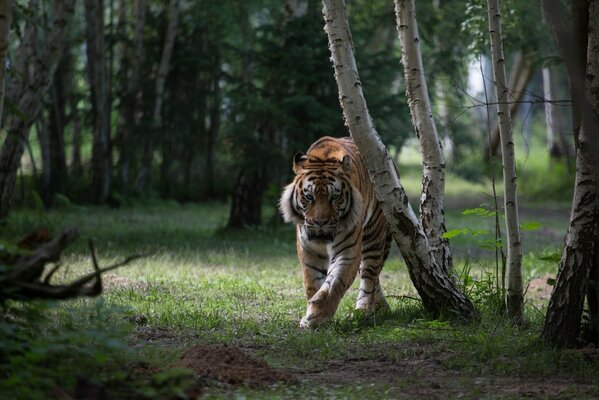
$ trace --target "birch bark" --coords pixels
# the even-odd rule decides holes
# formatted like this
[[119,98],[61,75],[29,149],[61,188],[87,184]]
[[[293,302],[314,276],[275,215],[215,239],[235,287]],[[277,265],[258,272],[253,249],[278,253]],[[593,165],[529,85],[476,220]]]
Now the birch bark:
[[393,236],[406,262],[410,276],[426,308],[436,315],[448,314],[462,320],[472,320],[477,314],[471,302],[460,292],[452,281],[435,260],[434,254],[430,250],[428,239],[409,204],[407,196],[402,186],[394,163],[373,125],[362,90],[354,55],[354,50],[346,13],[344,0],[323,0],[323,13],[335,75],[339,91],[339,98],[346,124],[357,146],[365,161],[378,198],[391,228]]
[[488,10],[489,29],[494,78],[498,100],[498,116],[501,142],[504,184],[504,199],[507,243],[506,300],[507,315],[518,322],[522,322],[524,317],[523,308],[522,261],[522,253],[519,226],[518,206],[516,190],[516,170],[513,139],[512,138],[510,109],[507,103],[509,91],[505,74],[505,61],[503,53],[499,4],[499,0],[487,0]]
[[[47,90],[50,84],[55,71],[67,36],[65,33],[74,12],[74,0],[57,0],[52,3],[53,7],[53,19],[44,40],[44,47],[39,51],[34,51],[36,37],[34,22],[27,22],[21,45],[14,63],[15,70],[23,72],[15,75],[8,88],[7,95],[20,111],[19,115],[10,115],[6,117],[5,127],[7,131],[7,136],[0,150],[0,220],[6,219],[9,211],[17,173],[31,126],[35,120],[40,109],[42,97]],[[38,6],[35,1],[30,3],[34,9]]]
[[[562,13],[560,2],[551,0],[544,0],[543,4],[549,21],[553,28],[559,48],[566,63],[573,95],[573,121],[582,121],[582,126],[577,135],[576,160],[576,180],[569,227],[555,285],[547,311],[542,336],[547,342],[560,346],[575,346],[580,335],[580,326],[585,294],[588,289],[589,303],[591,310],[591,330],[597,330],[597,281],[599,261],[597,244],[599,240],[599,162],[596,156],[599,152],[599,31],[597,27],[599,23],[599,3],[595,0],[588,1],[587,20],[577,21],[587,28],[587,37],[576,43],[585,43],[587,47],[586,52],[582,47],[564,45],[572,42],[572,34],[579,35],[581,30],[577,29],[572,33],[560,26]],[[586,73],[580,74],[582,57],[575,51],[583,51],[586,55]]]
[[423,157],[423,166],[422,189],[420,204],[420,222],[425,234],[428,238],[430,247],[439,266],[448,274],[452,273],[452,258],[448,240],[442,236],[446,231],[444,214],[445,168],[445,160],[441,143],[433,117],[419,44],[420,40],[418,30],[414,0],[395,0],[396,24],[402,52],[402,58],[408,102],[416,135],[420,143]]

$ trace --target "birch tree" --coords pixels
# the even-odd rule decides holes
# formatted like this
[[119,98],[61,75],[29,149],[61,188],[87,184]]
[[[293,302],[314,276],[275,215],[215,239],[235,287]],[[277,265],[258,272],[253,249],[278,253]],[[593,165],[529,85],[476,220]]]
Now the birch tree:
[[576,173],[575,186],[569,225],[555,285],[548,307],[542,334],[543,338],[548,342],[559,346],[575,346],[580,335],[581,318],[586,293],[589,301],[591,330],[595,342],[599,342],[599,291],[597,287],[599,274],[599,161],[596,156],[599,152],[599,33],[596,28],[599,24],[599,3],[593,0],[572,3],[573,29],[567,28],[563,20],[564,11],[558,0],[543,0],[543,6],[549,23],[552,27],[558,48],[565,62],[570,81],[573,104],[573,127],[580,121],[576,136]]
[[568,155],[568,147],[565,139],[564,128],[559,108],[553,101],[558,100],[557,91],[557,71],[555,66],[545,66],[542,70],[542,77],[544,97],[545,101],[544,105],[546,121],[547,141],[547,149],[551,158],[561,158]]
[[504,186],[504,200],[507,244],[506,299],[507,316],[521,323],[524,317],[523,310],[522,261],[522,253],[519,226],[518,206],[516,190],[516,170],[513,140],[511,126],[511,116],[508,101],[509,90],[505,74],[505,61],[503,53],[502,39],[499,4],[499,0],[487,0],[491,53],[493,68],[493,74],[497,93],[498,111],[498,118],[500,131]]
[[362,90],[354,55],[353,45],[347,17],[344,0],[323,0],[323,13],[340,101],[346,124],[354,141],[365,161],[378,198],[391,228],[393,237],[400,249],[408,268],[410,277],[426,308],[436,315],[447,313],[463,320],[470,320],[477,315],[472,303],[456,288],[455,284],[440,266],[431,250],[428,239],[408,201],[407,195],[401,183],[394,163],[373,125]]
[[[67,35],[65,34],[74,11],[74,0],[57,0],[52,3],[52,20],[44,39],[43,44],[36,44],[35,24],[31,19],[27,22],[20,47],[14,62],[14,68],[21,73],[14,76],[7,90],[7,95],[20,111],[18,115],[8,115],[4,126],[7,131],[7,135],[0,151],[0,220],[6,219],[9,211],[17,173],[31,126],[34,122],[40,109],[42,97],[49,87],[60,57]],[[37,1],[33,1],[29,3],[33,9],[37,8]]]
[[135,185],[136,191],[142,191],[146,186],[153,161],[155,137],[162,126],[162,110],[164,99],[164,93],[166,78],[169,70],[177,31],[179,8],[179,0],[171,0],[168,15],[168,24],[164,44],[155,82],[154,106],[152,116],[151,126],[144,142],[144,147],[142,161]]
[[452,273],[452,259],[448,240],[442,236],[446,231],[444,214],[445,166],[445,160],[442,147],[433,117],[423,65],[419,42],[419,37],[414,0],[395,0],[396,23],[402,52],[402,58],[408,102],[416,135],[420,143],[423,157],[423,167],[422,190],[420,202],[420,222],[425,234],[428,238],[431,249],[439,266],[447,273]]
[[12,0],[4,0],[0,2],[0,121],[2,121],[5,87],[5,71],[6,55],[8,50],[9,40],[9,32],[12,13],[11,11],[12,5]]

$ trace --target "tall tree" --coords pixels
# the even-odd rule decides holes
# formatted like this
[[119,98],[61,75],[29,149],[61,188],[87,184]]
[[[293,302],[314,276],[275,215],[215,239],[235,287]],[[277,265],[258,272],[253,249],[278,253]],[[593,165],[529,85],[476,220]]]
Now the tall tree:
[[406,262],[410,276],[426,308],[437,315],[445,313],[464,320],[475,318],[476,312],[473,305],[457,288],[453,281],[438,264],[431,250],[428,239],[410,206],[393,161],[375,129],[365,101],[354,56],[353,47],[344,0],[323,0],[323,13],[335,75],[339,91],[339,98],[346,124],[352,137],[365,161],[378,198],[391,228],[392,234]]
[[[66,33],[74,11],[74,0],[57,0],[52,3],[52,21],[48,30],[44,35],[43,43],[37,43],[36,25],[31,15],[29,17],[17,55],[14,62],[15,70],[22,72],[14,76],[8,88],[7,95],[19,112],[7,116],[5,125],[7,136],[0,150],[0,220],[5,219],[8,215],[17,173],[30,129],[37,116],[41,106],[41,101],[51,82],[59,60],[67,37]],[[30,2],[31,9],[37,9],[38,3],[34,0]]]
[[547,137],[547,149],[550,156],[554,159],[559,159],[569,154],[569,149],[566,140],[559,106],[554,103],[558,99],[557,90],[558,84],[557,80],[558,74],[557,67],[553,65],[543,67],[542,76],[544,96],[545,101],[544,106],[545,110]]
[[144,44],[144,30],[146,23],[146,14],[147,6],[145,0],[134,0],[132,15],[134,22],[133,37],[129,40],[126,27],[128,16],[127,11],[129,3],[125,0],[120,0],[117,33],[121,39],[119,49],[119,64],[117,90],[119,100],[117,130],[116,136],[119,152],[118,173],[120,189],[124,194],[129,191],[131,168],[134,144],[134,135],[138,129],[142,114],[141,107],[141,97],[142,67],[145,59]]
[[179,20],[179,0],[171,0],[168,13],[168,23],[162,53],[155,80],[154,105],[150,129],[145,137],[141,166],[136,179],[135,188],[138,192],[146,188],[154,156],[154,149],[155,137],[162,127],[162,113],[164,98],[165,83],[169,71]]
[[442,236],[446,231],[444,214],[445,168],[445,160],[442,147],[432,113],[427,84],[424,73],[414,0],[395,0],[395,7],[397,27],[402,51],[402,58],[407,96],[413,123],[420,144],[423,157],[423,169],[422,190],[420,202],[420,222],[425,233],[429,240],[429,244],[440,267],[447,273],[452,273],[452,259],[448,240]]
[[498,111],[498,116],[500,131],[503,168],[504,188],[504,200],[507,242],[507,261],[506,304],[508,316],[516,321],[520,322],[524,319],[522,276],[522,248],[520,234],[517,196],[516,191],[516,169],[511,124],[511,116],[508,101],[509,89],[505,74],[505,61],[503,53],[501,24],[500,19],[499,0],[487,0],[491,51],[494,79],[497,93]]
[[9,42],[9,33],[12,14],[12,0],[4,0],[0,2],[0,124],[3,116],[5,85],[5,63]]
[[575,346],[580,336],[581,318],[586,293],[589,301],[591,329],[594,341],[599,343],[599,292],[597,288],[599,273],[599,163],[597,156],[599,152],[599,33],[596,28],[599,24],[599,3],[595,0],[575,0],[571,1],[572,13],[572,29],[567,27],[562,17],[565,13],[560,2],[556,0],[543,0],[543,6],[549,23],[552,28],[557,45],[565,62],[570,82],[573,104],[573,124],[576,141],[576,178],[569,225],[556,281],[547,311],[542,336],[547,342],[560,346]]
[[85,0],[87,65],[91,95],[93,126],[92,169],[92,193],[96,202],[103,203],[107,200],[110,192],[112,160],[111,149],[110,116],[111,115],[109,106],[110,90],[108,86],[107,65],[104,36],[104,0]]

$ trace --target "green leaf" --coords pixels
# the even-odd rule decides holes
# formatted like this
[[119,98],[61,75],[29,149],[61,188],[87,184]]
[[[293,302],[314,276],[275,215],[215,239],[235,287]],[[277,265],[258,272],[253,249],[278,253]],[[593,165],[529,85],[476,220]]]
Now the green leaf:
[[464,215],[471,215],[484,216],[488,216],[490,212],[486,209],[481,207],[476,207],[478,208],[466,209],[461,213]]
[[556,282],[556,279],[552,278],[547,278],[547,279],[546,283],[550,286],[554,286]]
[[561,259],[561,253],[554,253],[549,255],[540,257],[537,259],[544,261],[555,263],[558,263]]
[[466,233],[468,233],[469,229],[467,228],[463,228],[465,229],[456,229],[450,230],[446,232],[442,235],[442,239],[443,238],[449,239],[460,235]]
[[521,224],[520,225],[520,229],[524,231],[534,231],[540,228],[542,224],[536,221],[529,221]]

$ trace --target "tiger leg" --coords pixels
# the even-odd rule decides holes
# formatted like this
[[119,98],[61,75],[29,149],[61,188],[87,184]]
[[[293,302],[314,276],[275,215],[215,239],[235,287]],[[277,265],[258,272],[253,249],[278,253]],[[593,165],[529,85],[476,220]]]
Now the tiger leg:
[[304,289],[307,300],[311,299],[321,287],[326,277],[329,262],[329,258],[327,252],[326,245],[320,246],[309,242],[303,243],[298,238],[297,245],[298,256],[302,268]]
[[363,245],[362,260],[359,271],[360,277],[359,295],[356,304],[356,309],[365,311],[371,313],[380,309],[389,307],[384,295],[380,282],[379,276],[390,250],[391,236],[388,231],[384,217],[381,212],[380,231],[377,231],[377,224],[373,225],[371,229],[366,229]]
[[339,253],[335,254],[331,260],[325,280],[314,296],[309,299],[306,314],[302,319],[300,323],[300,327],[313,329],[328,323],[333,317],[343,296],[353,282],[357,273],[360,262],[360,243],[354,240],[354,244],[344,248],[343,242],[331,245],[334,252],[335,247],[344,249]]

